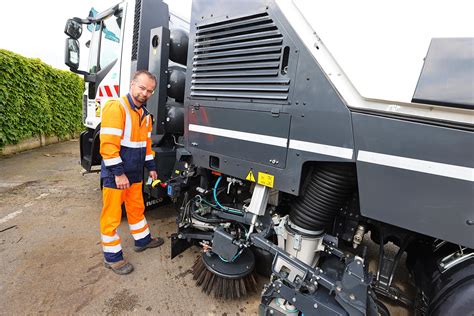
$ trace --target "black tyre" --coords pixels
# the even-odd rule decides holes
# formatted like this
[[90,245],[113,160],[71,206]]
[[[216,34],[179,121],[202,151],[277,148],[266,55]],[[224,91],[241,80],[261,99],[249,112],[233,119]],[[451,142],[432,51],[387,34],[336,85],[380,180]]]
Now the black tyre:
[[455,267],[442,273],[437,274],[433,280],[433,293],[429,309],[429,315],[437,316],[446,315],[474,315],[474,259],[459,264]]

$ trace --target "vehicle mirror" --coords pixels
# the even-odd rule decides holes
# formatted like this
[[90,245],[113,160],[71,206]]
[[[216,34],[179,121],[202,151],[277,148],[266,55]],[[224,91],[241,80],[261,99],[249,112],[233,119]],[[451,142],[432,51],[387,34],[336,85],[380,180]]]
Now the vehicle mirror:
[[65,55],[65,64],[71,68],[74,69],[78,69],[79,65],[80,56],[80,52],[79,43],[77,39],[71,38],[67,38],[66,40]]
[[64,32],[73,39],[75,39],[75,40],[79,39],[82,33],[82,27],[81,23],[78,22],[73,19],[68,19],[66,23],[65,29]]

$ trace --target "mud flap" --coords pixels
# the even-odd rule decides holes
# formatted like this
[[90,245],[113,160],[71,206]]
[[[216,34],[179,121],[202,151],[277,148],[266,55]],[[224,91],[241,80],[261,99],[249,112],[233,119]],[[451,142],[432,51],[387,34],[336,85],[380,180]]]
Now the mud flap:
[[87,172],[91,172],[92,166],[100,166],[102,158],[101,158],[99,150],[100,146],[100,124],[95,130],[88,129],[80,134],[80,157],[81,165]]
[[193,243],[188,241],[185,239],[179,239],[177,233],[173,233],[171,236],[171,259],[175,258],[177,256],[189,248],[193,245]]

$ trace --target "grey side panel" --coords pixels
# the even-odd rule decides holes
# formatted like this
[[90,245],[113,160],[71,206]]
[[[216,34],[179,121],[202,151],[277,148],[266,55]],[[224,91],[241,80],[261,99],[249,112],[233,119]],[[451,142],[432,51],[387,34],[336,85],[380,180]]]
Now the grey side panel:
[[234,158],[228,155],[223,155],[219,153],[215,153],[199,149],[199,148],[192,149],[193,163],[202,167],[217,170],[214,168],[210,168],[209,164],[211,155],[220,159],[220,166],[218,171],[241,179],[245,179],[250,171],[252,171],[256,181],[258,182],[259,172],[269,174],[274,176],[274,187],[288,193],[296,194],[297,186],[293,186],[294,180],[288,177],[286,170],[261,164],[256,162],[246,161],[240,158]]
[[[199,107],[199,109],[191,108],[188,114],[189,123],[220,130],[229,136],[219,136],[209,133],[189,132],[188,136],[188,140],[194,148],[198,148],[209,152],[237,158],[247,161],[281,168],[285,167],[287,148],[286,146],[287,142],[290,123],[290,118],[288,114],[282,114],[274,117],[270,113],[229,109]],[[240,130],[255,135],[262,134],[268,136],[276,137],[282,140],[285,147],[275,146],[260,142],[256,142],[256,137],[251,136],[247,138],[243,135],[245,139],[234,138]]]
[[[299,194],[303,164],[313,161],[353,161],[352,154],[342,156],[336,152],[341,149],[352,152],[354,147],[350,112],[316,62],[273,1],[262,1],[248,0],[236,2],[227,2],[224,6],[220,1],[200,0],[193,2],[188,62],[186,81],[185,104],[186,110],[185,125],[186,148],[193,154],[193,162],[202,167],[209,168],[210,156],[220,157],[221,163],[218,171],[243,179],[251,168],[256,175],[260,172],[270,173],[275,176],[275,188],[293,194]],[[213,128],[227,128],[232,125],[232,130],[288,138],[289,148],[226,139],[190,132],[189,127],[196,118],[201,124]],[[204,117],[192,117],[192,108],[206,109],[209,121],[203,122]],[[326,145],[336,150],[326,150]],[[293,147],[293,141],[301,142]],[[268,164],[271,160],[279,162]]]
[[[474,225],[468,225],[468,220],[474,220],[474,132],[465,131],[355,113],[353,118],[355,143],[357,147],[357,165],[361,210],[362,215],[424,234],[474,248]],[[375,153],[376,158],[369,158]]]
[[[300,42],[298,36],[291,27],[284,25],[288,30],[289,36],[295,40],[299,49],[292,54],[298,55],[298,61],[297,72],[295,78],[296,84],[294,88],[294,96],[292,102],[285,106],[285,111],[292,113],[292,124],[290,134],[290,139],[345,148],[354,149],[353,141],[351,116],[349,111],[344,102],[325,75],[314,58],[304,47],[303,43]],[[305,152],[300,152],[304,160],[341,160],[332,156],[320,156]],[[277,17],[281,15],[276,13]]]
[[[161,27],[168,28],[169,16],[168,5],[162,1],[150,0],[141,0],[140,14],[139,19],[139,25],[136,20],[134,28],[138,28],[138,36],[137,59],[136,70],[148,70],[149,55],[150,47],[150,30],[154,28]],[[134,19],[138,19],[137,15]]]
[[165,27],[157,27],[149,31],[149,43],[152,43],[154,37],[160,39],[159,43],[156,47],[150,46],[148,67],[148,71],[155,75],[157,80],[157,85],[155,89],[155,93],[151,96],[147,103],[147,108],[154,117],[152,136],[153,143],[156,143],[159,138],[159,135],[163,135],[166,117],[166,111],[165,104],[167,100],[167,92],[168,76],[167,72],[168,66],[169,53],[170,31]]

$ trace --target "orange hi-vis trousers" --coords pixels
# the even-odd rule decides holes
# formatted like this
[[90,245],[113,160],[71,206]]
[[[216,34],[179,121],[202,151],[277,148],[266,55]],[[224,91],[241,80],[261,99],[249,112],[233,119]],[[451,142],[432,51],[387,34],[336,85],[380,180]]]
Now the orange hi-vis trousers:
[[108,262],[115,262],[123,260],[123,256],[120,237],[117,233],[117,229],[120,224],[122,215],[121,204],[125,204],[130,231],[135,241],[135,245],[140,247],[146,245],[151,241],[150,230],[144,215],[144,203],[142,193],[142,182],[131,184],[130,188],[123,190],[105,187],[103,189],[103,207],[100,220],[100,225],[102,245],[105,259]]

